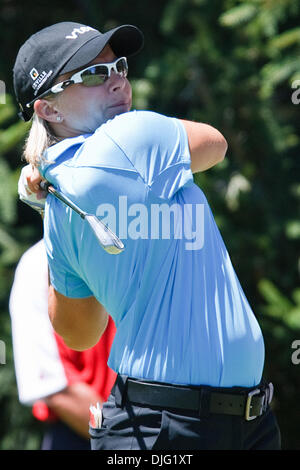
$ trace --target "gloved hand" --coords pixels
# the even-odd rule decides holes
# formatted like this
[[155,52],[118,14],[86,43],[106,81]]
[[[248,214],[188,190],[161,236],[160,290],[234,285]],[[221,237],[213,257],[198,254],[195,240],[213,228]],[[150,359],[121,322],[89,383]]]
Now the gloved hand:
[[41,189],[37,189],[37,192],[32,192],[29,188],[27,177],[28,178],[33,175],[33,173],[37,171],[29,164],[22,168],[20,176],[18,183],[18,192],[20,200],[39,212],[43,216],[44,209],[47,193]]

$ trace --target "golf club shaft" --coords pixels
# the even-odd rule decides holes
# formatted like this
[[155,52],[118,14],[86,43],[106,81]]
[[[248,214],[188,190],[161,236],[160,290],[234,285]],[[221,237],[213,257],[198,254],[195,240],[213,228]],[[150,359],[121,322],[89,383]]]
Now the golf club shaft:
[[77,206],[68,198],[57,191],[51,184],[44,182],[43,181],[40,185],[42,189],[52,194],[64,203],[71,208],[83,218],[87,215],[87,213],[83,211]]
[[96,237],[98,241],[104,250],[111,254],[118,254],[124,250],[124,245],[120,239],[100,220],[95,216],[87,213],[83,211],[67,197],[63,195],[48,182],[44,181],[40,185],[41,189],[42,189],[53,195],[58,199],[77,213],[82,218],[88,222]]

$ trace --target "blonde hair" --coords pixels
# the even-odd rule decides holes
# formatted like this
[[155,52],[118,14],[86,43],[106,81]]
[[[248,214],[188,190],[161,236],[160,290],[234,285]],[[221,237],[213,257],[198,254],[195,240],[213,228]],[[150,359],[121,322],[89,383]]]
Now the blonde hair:
[[36,167],[44,158],[44,152],[51,146],[59,141],[59,140],[54,134],[48,122],[41,118],[35,113],[34,113],[31,127],[27,138],[25,144],[23,152],[23,156],[26,161]]
[[[53,129],[51,127],[49,122],[41,118],[34,112],[32,120],[32,123],[27,139],[26,139],[23,151],[23,157],[27,162],[31,164],[35,167],[38,166],[41,161],[45,159],[44,153],[48,148],[61,140],[61,139],[55,136]],[[58,96],[51,94],[44,97],[45,100],[58,104],[60,100],[59,93]],[[54,82],[54,84],[69,77],[70,74],[63,74],[58,77]]]
[[[49,122],[41,118],[35,113],[33,115],[32,123],[23,151],[23,156],[26,161],[36,167],[39,163],[45,159],[44,153],[48,148],[61,140],[61,139],[57,137],[51,127]],[[79,68],[73,71],[58,76],[54,82],[54,84],[67,79],[74,73],[80,70]],[[60,100],[60,94],[56,95],[49,95],[44,98],[48,101],[56,102],[57,105]]]

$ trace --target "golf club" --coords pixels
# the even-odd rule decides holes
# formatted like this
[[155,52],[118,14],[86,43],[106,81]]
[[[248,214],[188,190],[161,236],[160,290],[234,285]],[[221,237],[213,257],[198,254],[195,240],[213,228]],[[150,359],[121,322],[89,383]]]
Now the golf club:
[[56,189],[47,181],[40,182],[41,189],[46,191],[54,196],[76,212],[82,218],[87,221],[94,233],[98,241],[101,246],[107,253],[112,254],[117,254],[121,253],[125,249],[124,245],[120,239],[99,219],[95,215],[89,214],[83,211],[76,205],[65,196]]

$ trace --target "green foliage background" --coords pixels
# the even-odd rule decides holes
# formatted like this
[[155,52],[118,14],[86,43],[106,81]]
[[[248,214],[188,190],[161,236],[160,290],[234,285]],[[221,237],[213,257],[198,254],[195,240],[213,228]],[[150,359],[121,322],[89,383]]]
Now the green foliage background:
[[265,377],[273,381],[276,391],[274,407],[281,428],[283,449],[300,449],[300,404],[300,366],[292,363],[292,342],[300,338],[299,242],[300,238],[299,203],[300,197],[299,165],[300,135],[300,106],[292,102],[293,85],[300,76],[300,3],[293,0],[162,0],[158,2],[135,0],[124,2],[120,0],[53,1],[36,0],[22,1],[2,0],[0,4],[0,80],[6,84],[6,104],[0,104],[0,338],[6,345],[6,364],[0,366],[0,449],[38,449],[40,444],[42,428],[32,417],[30,409],[19,405],[15,381],[8,300],[16,264],[21,254],[42,236],[40,217],[17,200],[17,182],[21,166],[21,152],[28,125],[18,120],[13,93],[11,70],[19,47],[32,34],[41,28],[60,21],[76,21],[96,27],[103,31],[122,23],[137,24],[145,32],[145,46],[143,52],[130,60],[130,76],[134,91],[134,108],[151,109],[165,114],[209,123],[221,130],[228,140],[229,148],[225,161],[213,169],[195,177],[207,196],[245,292],[263,330],[266,347]]

